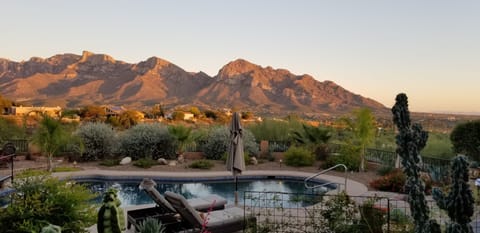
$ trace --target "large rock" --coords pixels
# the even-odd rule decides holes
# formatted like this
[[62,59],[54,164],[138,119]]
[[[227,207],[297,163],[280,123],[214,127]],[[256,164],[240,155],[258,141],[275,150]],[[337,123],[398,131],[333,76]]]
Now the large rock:
[[159,158],[157,161],[159,165],[168,165],[168,161],[167,160],[163,158]]
[[257,159],[255,158],[257,157],[251,157],[250,160],[250,164],[255,165],[259,164],[258,163]]
[[120,165],[124,165],[128,164],[132,162],[132,158],[130,157],[126,157],[124,158],[120,161]]
[[168,166],[176,166],[177,165],[176,161],[170,161],[168,164]]

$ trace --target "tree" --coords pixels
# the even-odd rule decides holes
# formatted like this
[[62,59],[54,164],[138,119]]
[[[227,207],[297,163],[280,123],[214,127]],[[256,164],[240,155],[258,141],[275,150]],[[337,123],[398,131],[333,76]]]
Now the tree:
[[355,142],[361,148],[360,153],[361,162],[360,163],[360,170],[365,172],[365,150],[366,146],[370,144],[373,140],[375,136],[375,129],[376,131],[375,122],[375,118],[371,110],[367,108],[356,109],[353,113],[354,119],[352,120],[348,118],[343,118],[343,120],[346,124],[349,130],[353,132]]
[[197,108],[199,107],[191,107],[190,109],[190,113],[194,114],[194,117],[198,118],[201,114],[201,111]]
[[81,117],[89,121],[96,121],[105,122],[106,118],[106,110],[104,107],[91,105],[92,106],[87,106],[82,109],[81,108],[80,115]]
[[177,149],[177,154],[182,154],[185,149],[185,148],[188,143],[193,141],[192,134],[191,135],[192,129],[188,127],[181,125],[170,125],[168,128],[169,133],[174,137],[176,141],[178,146]]
[[396,138],[397,147],[396,152],[401,158],[403,167],[403,171],[407,176],[405,187],[405,189],[408,194],[407,200],[410,206],[410,210],[415,223],[414,233],[434,233],[439,232],[440,227],[435,221],[429,219],[429,211],[425,197],[425,184],[420,178],[420,166],[419,168],[420,157],[419,153],[425,146],[428,138],[428,134],[419,123],[411,124],[410,115],[408,108],[408,99],[406,95],[402,93],[396,96],[396,102],[392,109],[393,117],[393,121],[397,127],[398,131]]
[[34,174],[27,175],[23,174],[18,175],[19,179],[15,179],[13,186],[16,191],[11,196],[11,204],[0,212],[0,221],[1,225],[0,232],[5,233],[23,233],[40,232],[42,228],[46,226],[50,223],[61,227],[63,232],[72,233],[87,232],[86,229],[95,223],[96,207],[90,201],[96,197],[85,186],[77,184],[69,180],[60,180],[44,173],[34,172]]
[[5,98],[1,95],[0,96],[0,114],[3,114],[6,109],[12,106],[12,101],[9,100]]
[[127,129],[139,123],[143,118],[143,114],[137,111],[132,110],[128,110],[121,113],[118,118],[118,123],[126,129]]
[[42,151],[47,157],[48,162],[47,167],[48,171],[52,171],[53,168],[52,165],[53,156],[57,153],[60,148],[68,143],[70,136],[63,127],[60,120],[54,119],[44,113],[42,116],[43,117],[39,124],[39,126],[33,136],[33,142],[39,146]]
[[[473,232],[470,224],[474,211],[474,199],[470,188],[468,176],[469,164],[464,156],[458,156],[452,161],[451,170],[451,178],[452,182],[450,191],[446,197],[441,190],[437,188],[433,189],[433,197],[440,209],[446,210],[451,220],[447,227],[447,233],[453,233],[460,232],[469,233]],[[457,229],[460,231],[455,231]]]
[[297,144],[304,145],[308,147],[314,151],[317,159],[325,157],[326,151],[326,143],[330,140],[331,136],[330,130],[322,127],[316,127],[308,125],[303,124],[303,131],[293,131],[293,138]]
[[182,120],[184,120],[185,115],[184,112],[178,111],[176,111],[172,113],[172,119],[177,121]]
[[458,124],[450,134],[450,139],[453,145],[453,148],[456,153],[461,153],[466,155],[472,159],[476,161],[480,161],[480,120],[473,121],[459,124]]

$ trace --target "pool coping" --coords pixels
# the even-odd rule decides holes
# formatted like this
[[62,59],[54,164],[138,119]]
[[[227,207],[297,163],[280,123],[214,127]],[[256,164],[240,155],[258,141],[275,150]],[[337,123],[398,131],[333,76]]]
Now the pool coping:
[[[104,180],[130,180],[138,181],[138,180],[146,177],[169,182],[209,182],[233,180],[232,172],[224,171],[188,172],[173,172],[151,171],[125,171],[111,170],[91,169],[72,172],[60,172],[52,174],[56,177],[63,179],[76,179],[83,180],[87,179]],[[266,170],[262,171],[258,170],[246,170],[239,176],[239,180],[270,179],[284,179],[302,181],[306,178],[315,174],[314,173],[284,170]],[[362,183],[349,179],[347,175],[347,194],[351,196],[359,196],[367,192],[368,188]],[[323,174],[313,179],[316,182],[327,182],[344,184],[346,178]]]

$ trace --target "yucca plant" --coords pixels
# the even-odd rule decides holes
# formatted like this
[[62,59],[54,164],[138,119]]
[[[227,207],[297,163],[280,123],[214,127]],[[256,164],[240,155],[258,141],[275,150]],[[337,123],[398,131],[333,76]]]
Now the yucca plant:
[[138,232],[141,233],[164,233],[165,231],[166,230],[164,225],[159,220],[149,217],[147,218],[141,222],[138,228]]

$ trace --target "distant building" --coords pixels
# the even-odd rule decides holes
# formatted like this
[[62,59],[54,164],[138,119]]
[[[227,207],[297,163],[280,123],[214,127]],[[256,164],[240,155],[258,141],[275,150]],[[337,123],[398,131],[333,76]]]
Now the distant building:
[[62,108],[58,106],[56,107],[43,107],[45,106],[37,107],[33,107],[13,106],[8,109],[8,114],[17,116],[30,115],[35,115],[39,113],[46,114],[52,117],[57,117],[61,116],[61,114]]
[[103,106],[105,109],[105,113],[107,117],[114,116],[118,116],[126,110],[124,107],[120,106]]

